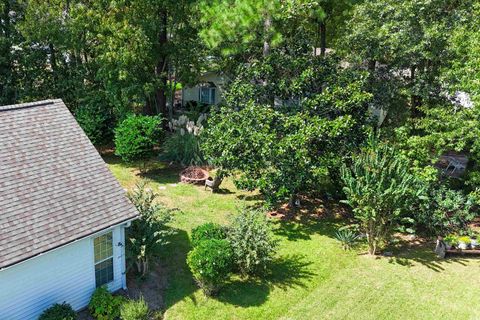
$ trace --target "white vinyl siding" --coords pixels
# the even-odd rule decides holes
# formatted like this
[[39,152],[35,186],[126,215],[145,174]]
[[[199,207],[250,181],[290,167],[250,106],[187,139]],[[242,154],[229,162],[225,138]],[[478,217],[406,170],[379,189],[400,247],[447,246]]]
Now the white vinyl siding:
[[[95,275],[94,239],[97,235],[93,237],[83,239],[0,271],[0,320],[24,320],[37,319],[41,312],[55,303],[68,302],[76,311],[88,305],[91,295],[96,288]],[[108,289],[112,291],[125,287],[124,226],[118,226],[112,229],[113,257],[113,264],[114,280],[108,284]]]

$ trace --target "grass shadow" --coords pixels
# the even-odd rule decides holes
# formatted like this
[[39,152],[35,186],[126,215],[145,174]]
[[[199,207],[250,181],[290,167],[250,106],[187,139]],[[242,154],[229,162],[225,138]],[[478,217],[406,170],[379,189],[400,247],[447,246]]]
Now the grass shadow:
[[[426,243],[411,245],[405,243],[401,243],[392,249],[393,256],[388,259],[389,263],[396,264],[410,268],[411,267],[418,263],[436,272],[440,272],[444,271],[446,265],[456,263],[465,266],[470,258],[466,259],[465,257],[456,255],[454,256],[450,256],[444,259],[438,257],[434,251],[434,244],[430,243]],[[475,259],[479,258],[472,258]]]
[[244,308],[262,305],[267,299],[272,289],[277,288],[284,290],[293,287],[304,287],[307,280],[316,274],[309,269],[312,262],[307,260],[305,256],[297,254],[293,254],[275,259],[270,266],[270,272],[263,277],[250,277],[246,279],[242,279],[237,277],[227,283],[222,289],[219,295],[215,298],[220,301]]
[[178,167],[171,167],[165,166],[167,167],[158,167],[148,170],[144,173],[139,174],[141,177],[160,184],[170,184],[179,183],[180,181],[179,175],[182,169]]
[[310,240],[312,234],[321,234],[330,237],[334,237],[335,233],[341,225],[339,221],[332,219],[316,219],[306,216],[302,216],[298,219],[293,220],[277,219],[274,220],[275,227],[274,232],[277,236],[286,237],[289,241]]

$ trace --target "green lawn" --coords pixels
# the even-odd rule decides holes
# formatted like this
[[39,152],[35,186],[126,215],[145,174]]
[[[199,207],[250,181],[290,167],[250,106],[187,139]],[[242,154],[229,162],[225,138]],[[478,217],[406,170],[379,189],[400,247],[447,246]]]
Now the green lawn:
[[[214,194],[198,186],[178,184],[178,170],[169,169],[158,163],[146,177],[151,181],[150,186],[160,194],[163,202],[170,207],[181,209],[172,225],[178,231],[163,254],[161,263],[166,279],[166,289],[162,293],[166,310],[165,319],[358,319],[480,319],[480,260],[461,258],[437,260],[429,247],[394,251],[394,257],[371,258],[358,252],[343,252],[333,235],[341,220],[306,220],[302,222],[287,222],[273,221],[276,235],[280,241],[280,249],[270,275],[264,280],[232,278],[217,298],[206,298],[196,287],[185,262],[185,257],[190,248],[188,235],[193,227],[208,221],[226,223],[229,214],[234,213],[237,205],[243,201],[252,204],[259,198],[255,195],[236,190],[231,181],[224,181],[222,193]],[[110,168],[123,186],[131,188],[139,178],[132,167],[126,166],[114,158],[106,158]]]

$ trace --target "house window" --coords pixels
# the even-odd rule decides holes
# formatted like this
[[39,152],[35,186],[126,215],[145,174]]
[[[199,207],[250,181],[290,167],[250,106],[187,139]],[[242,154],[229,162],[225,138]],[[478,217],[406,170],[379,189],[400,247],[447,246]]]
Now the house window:
[[111,231],[94,239],[94,248],[95,270],[95,275],[96,287],[99,287],[112,281],[113,281],[113,254],[112,235]]
[[215,104],[215,87],[200,87],[200,101],[201,103],[210,104]]

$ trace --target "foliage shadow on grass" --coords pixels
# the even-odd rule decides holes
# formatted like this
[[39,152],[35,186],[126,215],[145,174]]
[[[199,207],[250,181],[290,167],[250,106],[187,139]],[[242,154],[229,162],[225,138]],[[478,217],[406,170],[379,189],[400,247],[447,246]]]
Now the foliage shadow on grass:
[[148,170],[144,173],[139,174],[141,177],[160,184],[170,184],[179,183],[180,181],[179,175],[181,171],[181,169],[177,167],[165,167],[161,168],[155,168]]
[[340,223],[330,219],[318,219],[307,217],[300,217],[300,219],[294,220],[280,219],[276,219],[275,223],[274,233],[278,236],[284,237],[291,241],[306,240],[310,240],[312,234],[321,234],[333,238],[340,225]]
[[273,288],[279,288],[283,290],[293,287],[304,287],[306,281],[316,274],[308,269],[312,262],[307,260],[304,255],[294,254],[286,256],[275,259],[271,264],[269,273],[263,277],[250,277],[246,279],[237,278],[228,282],[222,289],[219,295],[215,298],[220,301],[240,307],[249,307],[262,305],[267,299],[270,293]]
[[[425,244],[409,247],[404,244],[398,247],[397,247],[392,250],[396,255],[388,259],[389,263],[396,264],[410,268],[416,264],[414,263],[419,263],[436,272],[441,272],[445,270],[444,265],[455,263],[465,266],[468,259],[458,255],[452,256],[448,256],[444,259],[437,257],[434,251],[434,245],[430,244]],[[469,259],[479,259],[476,257],[469,257]]]
[[191,245],[189,236],[187,232],[180,229],[176,229],[176,233],[169,238],[169,243],[159,255],[159,261],[163,268],[166,279],[166,285],[165,292],[162,294],[164,302],[164,309],[167,309],[174,305],[178,302],[188,297],[195,302],[194,294],[197,289],[193,279],[193,276],[186,262],[187,253],[191,250]]

